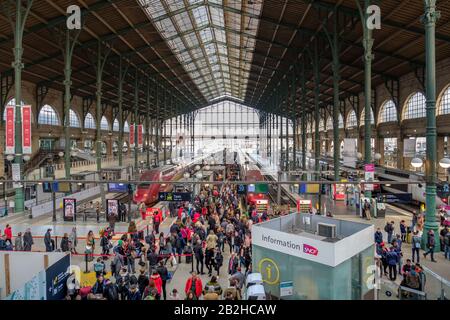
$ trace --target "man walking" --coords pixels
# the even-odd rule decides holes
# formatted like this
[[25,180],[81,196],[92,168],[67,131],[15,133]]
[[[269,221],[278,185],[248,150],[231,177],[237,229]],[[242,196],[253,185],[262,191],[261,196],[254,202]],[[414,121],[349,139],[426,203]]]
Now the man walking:
[[429,253],[431,256],[431,261],[433,262],[437,262],[434,258],[435,240],[434,232],[433,230],[429,230],[427,234],[427,243],[426,247],[429,249],[424,253],[423,252],[424,259]]

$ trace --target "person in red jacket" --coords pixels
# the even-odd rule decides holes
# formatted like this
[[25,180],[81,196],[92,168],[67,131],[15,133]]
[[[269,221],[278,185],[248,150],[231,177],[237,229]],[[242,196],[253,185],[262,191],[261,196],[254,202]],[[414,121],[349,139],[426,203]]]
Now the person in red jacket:
[[12,229],[10,225],[8,224],[7,224],[4,230],[4,233],[6,237],[6,240],[8,240],[12,241]]
[[180,206],[178,210],[178,218],[181,220],[183,216],[183,212],[184,210],[183,206]]
[[155,230],[158,234],[159,232],[159,228],[160,224],[162,221],[163,220],[161,211],[158,210],[157,212],[156,210],[153,219],[153,230]]
[[195,212],[194,216],[193,217],[192,221],[194,224],[199,220],[201,215],[200,214],[199,212]]
[[161,277],[157,271],[158,270],[154,269],[152,275],[151,274],[150,279],[154,281],[155,284],[158,291],[158,294],[161,295],[162,291],[162,281]]
[[205,217],[207,215],[208,211],[206,207],[204,207],[206,206],[202,207],[202,215]]
[[188,292],[193,292],[197,298],[198,299],[202,293],[203,286],[202,283],[201,279],[199,278],[195,272],[193,272],[191,277],[187,280],[185,288],[185,292],[187,296],[190,293]]

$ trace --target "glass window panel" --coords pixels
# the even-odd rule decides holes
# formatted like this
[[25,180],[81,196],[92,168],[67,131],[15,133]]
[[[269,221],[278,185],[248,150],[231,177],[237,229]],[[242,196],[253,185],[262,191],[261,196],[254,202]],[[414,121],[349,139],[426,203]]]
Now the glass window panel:
[[411,96],[407,102],[405,107],[403,120],[426,117],[426,101],[425,97],[422,93],[418,92]]
[[398,121],[397,120],[397,110],[393,101],[391,100],[388,101],[382,105],[380,112],[379,119],[379,123],[392,122]]
[[109,131],[109,123],[105,116],[104,115],[101,119],[101,121],[100,126],[101,130]]
[[439,107],[438,112],[439,115],[448,114],[450,113],[450,87],[448,87],[444,92],[441,99]]
[[84,121],[84,128],[89,129],[96,129],[96,125],[95,122],[93,115],[91,113],[87,113],[87,114]]
[[56,126],[61,124],[60,123],[58,117],[55,110],[50,106],[48,105],[44,105],[41,109],[38,116],[38,122],[39,124],[48,125],[52,125]]
[[356,114],[354,110],[351,110],[347,117],[347,124],[346,122],[347,128],[352,128],[357,126],[357,121]]
[[72,127],[79,128],[81,127],[80,120],[76,112],[74,112],[71,108],[69,111],[69,126]]
[[120,131],[119,124],[119,123],[118,119],[115,119],[113,123],[113,131],[118,132]]
[[[360,122],[360,126],[364,126],[365,122],[365,110],[364,107],[361,113]],[[374,116],[372,108],[371,111],[371,116],[370,120],[371,124],[374,124]]]

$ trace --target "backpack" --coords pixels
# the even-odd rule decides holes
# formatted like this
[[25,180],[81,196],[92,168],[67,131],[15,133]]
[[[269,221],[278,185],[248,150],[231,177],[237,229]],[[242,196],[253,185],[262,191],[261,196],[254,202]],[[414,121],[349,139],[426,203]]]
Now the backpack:
[[390,230],[389,224],[386,224],[384,228],[385,233],[386,232],[389,232]]
[[104,270],[104,265],[101,263],[98,262],[94,264],[94,271],[97,272],[103,272]]

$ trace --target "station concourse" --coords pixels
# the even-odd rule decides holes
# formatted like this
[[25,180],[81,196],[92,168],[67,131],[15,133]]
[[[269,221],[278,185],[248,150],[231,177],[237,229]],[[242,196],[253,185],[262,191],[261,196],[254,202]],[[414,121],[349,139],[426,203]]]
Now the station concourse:
[[[330,299],[336,295],[323,279],[316,279],[309,270],[311,266],[351,278],[346,284],[355,288],[349,296],[355,300],[449,299],[450,291],[450,148],[450,2],[433,0],[281,0],[93,0],[75,1],[69,6],[62,0],[8,0],[0,4],[0,249],[0,300],[114,299],[113,288],[120,288],[117,300],[196,298],[201,300],[218,299]],[[47,294],[30,291],[46,274],[69,267],[64,279],[77,281],[75,292],[68,282]],[[268,265],[264,249],[277,250],[276,245],[302,249],[285,252]],[[26,277],[13,267],[19,263],[35,265]],[[252,227],[269,234],[253,240]],[[301,258],[297,272],[286,262]],[[160,289],[158,277],[164,278],[165,294]],[[266,239],[273,239],[275,246],[264,247]],[[350,240],[358,238],[362,241],[353,246]]]

